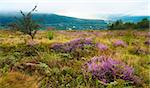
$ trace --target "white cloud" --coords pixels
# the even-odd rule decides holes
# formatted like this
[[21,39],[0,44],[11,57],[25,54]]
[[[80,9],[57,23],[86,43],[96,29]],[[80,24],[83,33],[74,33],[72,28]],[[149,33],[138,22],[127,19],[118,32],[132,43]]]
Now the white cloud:
[[80,2],[78,3],[85,2],[90,2],[88,3],[95,2],[144,2],[149,0],[0,0],[2,2],[41,2],[39,3],[44,2],[62,2],[60,3],[65,2],[65,3],[72,2]]
[[114,14],[131,15],[150,15],[150,13],[148,13],[148,8],[150,8],[148,0],[0,0],[0,11],[17,11],[21,9],[22,10],[27,11],[34,7],[34,5],[38,5],[38,12],[49,13],[54,13],[62,15],[77,17],[82,18],[103,18],[107,16],[105,15]]

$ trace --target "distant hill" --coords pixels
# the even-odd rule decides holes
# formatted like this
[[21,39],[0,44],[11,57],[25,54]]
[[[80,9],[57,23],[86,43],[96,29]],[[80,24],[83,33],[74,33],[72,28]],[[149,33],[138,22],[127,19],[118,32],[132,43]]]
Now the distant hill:
[[145,18],[148,18],[150,21],[150,16],[110,16],[108,17],[109,21],[113,22],[117,20],[122,20],[124,22],[131,22],[136,23],[140,21]]
[[[150,16],[128,16],[112,15],[108,16],[108,20],[97,20],[87,19],[83,19],[71,17],[59,15],[53,14],[48,14],[37,13],[33,14],[33,19],[35,19],[39,21],[43,27],[50,27],[63,30],[68,29],[82,30],[83,29],[96,29],[94,30],[101,29],[107,29],[108,23],[113,22],[117,20],[122,20],[124,22],[133,22],[135,23],[140,21],[144,18],[146,18],[150,19]],[[20,17],[21,16],[20,13],[15,12],[12,12],[8,13],[0,13],[0,27],[5,26],[10,23],[15,21],[15,17],[14,19],[15,15],[16,17]]]
[[[63,29],[61,30],[70,29],[76,29],[80,30],[85,29],[106,29],[107,27],[107,23],[103,20],[99,20],[83,19],[77,18],[64,16],[53,14],[34,14],[33,17],[33,19],[39,20],[39,21],[43,26],[44,27],[53,27],[57,29]],[[15,17],[14,19],[15,16],[20,17],[19,12],[18,14],[16,13],[12,14],[14,13],[10,14],[0,14],[0,23],[1,25],[5,25],[7,24],[15,21]]]

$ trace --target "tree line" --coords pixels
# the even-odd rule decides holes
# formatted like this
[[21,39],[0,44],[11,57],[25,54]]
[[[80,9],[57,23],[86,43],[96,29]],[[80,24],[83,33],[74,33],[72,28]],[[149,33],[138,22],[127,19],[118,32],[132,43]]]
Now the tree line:
[[147,18],[145,18],[140,21],[136,23],[130,22],[124,22],[121,20],[117,20],[117,21],[112,23],[108,25],[108,29],[112,30],[116,30],[129,29],[148,29],[150,25],[150,20]]

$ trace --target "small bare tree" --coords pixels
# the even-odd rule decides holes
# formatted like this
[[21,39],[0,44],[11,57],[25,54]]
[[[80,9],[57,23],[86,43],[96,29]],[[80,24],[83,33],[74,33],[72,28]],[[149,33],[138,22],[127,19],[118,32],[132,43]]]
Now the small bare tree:
[[20,12],[22,16],[21,18],[17,18],[16,16],[17,22],[16,20],[15,25],[16,29],[17,29],[25,34],[28,34],[32,39],[33,40],[35,36],[35,35],[40,27],[40,25],[36,22],[38,21],[33,20],[32,16],[32,12],[36,11],[37,6],[35,6],[31,11],[26,14],[22,12],[24,11],[20,11]]

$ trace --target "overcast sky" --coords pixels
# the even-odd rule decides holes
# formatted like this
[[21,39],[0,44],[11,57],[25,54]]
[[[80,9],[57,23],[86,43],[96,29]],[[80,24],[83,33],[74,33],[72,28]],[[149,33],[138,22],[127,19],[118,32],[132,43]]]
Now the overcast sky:
[[117,14],[125,16],[126,15],[146,15],[150,16],[150,12],[148,12],[148,8],[150,11],[150,0],[0,0],[0,12],[6,12],[23,10],[24,11],[29,11],[36,5],[38,5],[38,9],[37,7],[38,12],[47,13],[53,13],[61,15],[76,17],[80,18],[97,19],[106,19],[107,15],[113,15]]

